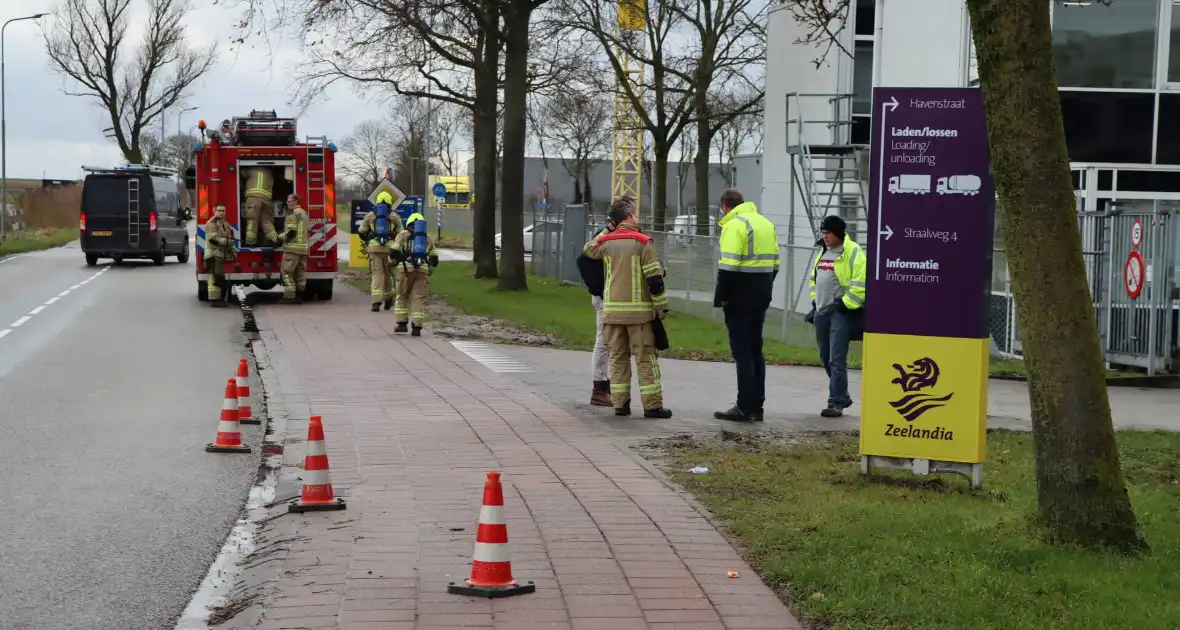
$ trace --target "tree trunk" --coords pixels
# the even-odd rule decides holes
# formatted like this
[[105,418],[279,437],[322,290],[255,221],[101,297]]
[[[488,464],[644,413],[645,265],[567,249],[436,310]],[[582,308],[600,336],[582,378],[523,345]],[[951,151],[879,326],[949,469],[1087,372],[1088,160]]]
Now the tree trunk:
[[1147,550],[1131,505],[1120,466],[1102,362],[1095,315],[1086,277],[1051,45],[1050,5],[1042,0],[967,0],[976,48],[994,172],[1003,216],[1001,222],[1028,374],[1036,466],[1039,516],[1053,538],[1068,543],[1108,546],[1125,551]]
[[667,199],[668,159],[671,148],[670,144],[655,142],[653,148],[654,163],[652,169],[652,230],[657,232],[665,231]]
[[706,118],[696,123],[698,137],[697,142],[697,153],[695,157],[695,203],[697,207],[696,212],[696,234],[706,236],[710,234],[710,204],[712,200],[709,189],[711,144],[713,137],[711,122]]
[[[527,110],[529,31],[531,12],[530,0],[512,0],[506,4],[504,21],[505,57],[504,91],[503,160],[501,176],[501,272],[498,286],[504,290],[521,291],[528,289],[524,259],[523,226],[525,153],[527,138]],[[534,238],[534,248],[547,245],[544,240]]]
[[[476,101],[473,111],[473,145],[475,176],[475,200],[473,214],[473,256],[476,278],[494,278],[498,276],[495,246],[496,222],[497,120],[499,44],[494,32],[487,31],[474,74]],[[485,4],[492,20],[498,20],[496,9],[497,0],[489,0]]]
[[587,206],[587,210],[589,213],[593,213],[592,199],[592,193],[590,175],[590,171],[592,163],[588,161],[584,167],[582,175],[584,184],[582,188],[583,192],[583,203]]
[[574,179],[574,195],[573,204],[583,204],[583,199],[581,185],[581,178],[576,176]]

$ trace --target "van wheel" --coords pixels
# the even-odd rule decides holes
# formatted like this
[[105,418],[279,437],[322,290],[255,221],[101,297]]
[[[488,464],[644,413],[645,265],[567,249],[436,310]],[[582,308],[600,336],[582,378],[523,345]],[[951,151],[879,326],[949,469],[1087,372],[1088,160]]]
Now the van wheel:
[[185,264],[189,262],[190,256],[190,242],[186,237],[183,247],[181,251],[177,256],[177,261],[181,264]]
[[159,251],[152,255],[151,259],[156,266],[162,266],[165,261],[165,252],[166,244],[162,242]]
[[92,267],[97,266],[98,256],[95,254],[86,254],[85,258],[87,266]]
[[199,301],[204,302],[208,300],[208,288],[207,281],[201,279],[198,283],[198,287],[197,296]]
[[113,259],[114,265],[119,266],[123,265],[123,258],[121,257],[114,257]]

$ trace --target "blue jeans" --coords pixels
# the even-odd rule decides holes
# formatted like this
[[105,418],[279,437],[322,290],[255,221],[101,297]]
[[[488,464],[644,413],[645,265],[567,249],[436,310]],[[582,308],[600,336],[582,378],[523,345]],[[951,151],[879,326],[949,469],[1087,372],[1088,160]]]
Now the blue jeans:
[[736,404],[740,410],[747,413],[764,409],[765,393],[766,361],[763,352],[763,329],[766,313],[765,309],[729,306],[724,309],[725,321],[727,327],[731,352],[737,368],[738,394]]
[[816,313],[814,320],[818,349],[823,366],[829,377],[829,391],[828,404],[837,408],[846,408],[853,403],[848,391],[847,358],[850,340],[850,319],[847,314],[839,311],[833,311],[825,314]]

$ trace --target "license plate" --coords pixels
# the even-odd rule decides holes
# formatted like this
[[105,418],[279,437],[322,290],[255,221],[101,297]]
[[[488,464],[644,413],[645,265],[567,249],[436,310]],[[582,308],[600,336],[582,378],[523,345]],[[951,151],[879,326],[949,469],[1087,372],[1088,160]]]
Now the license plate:
[[110,236],[112,235],[112,231],[93,231],[91,234],[94,236]]

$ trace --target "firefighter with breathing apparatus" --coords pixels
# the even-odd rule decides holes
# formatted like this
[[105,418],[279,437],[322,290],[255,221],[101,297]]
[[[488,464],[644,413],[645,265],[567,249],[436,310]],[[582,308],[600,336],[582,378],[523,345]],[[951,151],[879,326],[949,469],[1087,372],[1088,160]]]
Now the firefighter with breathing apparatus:
[[401,218],[393,209],[393,197],[387,190],[377,194],[375,210],[367,213],[363,219],[358,231],[362,246],[362,251],[367,257],[371,274],[371,282],[372,312],[378,312],[383,302],[386,310],[392,309],[395,296],[393,270],[389,248],[391,243],[404,229]]
[[412,336],[420,336],[425,318],[425,301],[429,291],[429,274],[440,263],[434,241],[428,234],[427,223],[422,214],[414,212],[405,221],[406,228],[398,234],[389,253],[397,266],[395,315],[398,321],[394,332],[407,332],[407,324],[412,322]]

